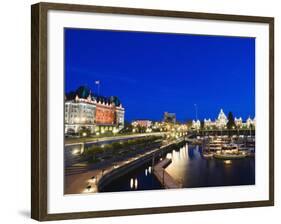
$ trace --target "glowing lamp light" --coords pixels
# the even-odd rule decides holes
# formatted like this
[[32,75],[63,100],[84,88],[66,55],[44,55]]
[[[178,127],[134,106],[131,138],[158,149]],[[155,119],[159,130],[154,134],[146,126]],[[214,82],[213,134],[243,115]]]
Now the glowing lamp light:
[[148,174],[148,169],[145,169],[145,176],[149,175]]
[[166,156],[167,159],[171,159],[172,158],[172,154],[170,153],[169,152]]
[[138,181],[136,177],[135,179],[134,186],[136,190],[138,187]]
[[227,164],[227,165],[232,163],[232,161],[230,160],[225,160],[224,163]]
[[130,180],[130,188],[133,189],[134,185],[134,179],[132,177]]
[[79,149],[75,149],[72,151],[72,155],[77,155],[81,152],[80,151]]

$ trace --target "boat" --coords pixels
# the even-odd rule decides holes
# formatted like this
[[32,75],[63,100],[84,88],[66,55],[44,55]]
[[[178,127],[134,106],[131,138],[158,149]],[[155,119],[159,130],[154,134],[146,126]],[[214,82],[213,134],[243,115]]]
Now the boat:
[[240,159],[245,158],[247,157],[247,153],[243,153],[243,152],[241,153],[234,154],[226,153],[214,153],[213,157],[217,159],[229,160],[234,159]]
[[215,139],[211,141],[210,142],[207,146],[208,150],[211,151],[217,151],[222,149],[223,141],[221,138],[216,138],[218,139]]
[[209,152],[204,152],[203,155],[204,158],[212,158],[214,154],[215,153]]
[[245,150],[241,151],[240,147],[243,145],[239,144],[238,144],[231,142],[231,139],[225,138],[218,138],[211,140],[206,146],[206,150],[203,154],[204,159],[205,158],[211,158],[213,157],[217,159],[229,160],[234,159],[241,159],[246,157],[251,154],[249,152]]
[[234,153],[238,153],[239,149],[238,145],[233,143],[229,143],[231,144],[224,144],[222,147],[222,151],[225,153],[229,153],[233,154]]

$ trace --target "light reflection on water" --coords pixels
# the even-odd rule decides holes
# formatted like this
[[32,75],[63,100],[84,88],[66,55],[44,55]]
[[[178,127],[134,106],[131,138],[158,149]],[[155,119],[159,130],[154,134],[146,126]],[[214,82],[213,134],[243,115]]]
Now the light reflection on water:
[[172,159],[172,163],[165,170],[175,179],[183,184],[183,187],[227,186],[230,185],[246,185],[255,184],[255,162],[254,158],[247,158],[235,160],[232,160],[231,163],[226,163],[222,160],[218,160],[213,158],[207,159],[203,158],[201,147],[197,146],[188,146],[187,144],[178,150],[175,150],[167,157]]
[[[201,147],[188,145],[173,150],[164,156],[172,159],[172,163],[165,169],[169,174],[179,182],[183,183],[183,187],[201,187],[220,186],[243,185],[255,184],[255,158],[248,158],[237,160],[232,160],[231,163],[225,163],[224,160],[210,159],[205,159],[203,156]],[[112,182],[102,190],[105,192],[132,191],[144,190],[163,189],[163,188],[152,172],[152,162],[149,162]]]
[[129,191],[149,190],[156,189],[162,189],[162,186],[153,174],[151,164],[151,162],[150,162],[138,168],[119,178],[115,180],[108,185],[101,191],[106,192],[110,192]]

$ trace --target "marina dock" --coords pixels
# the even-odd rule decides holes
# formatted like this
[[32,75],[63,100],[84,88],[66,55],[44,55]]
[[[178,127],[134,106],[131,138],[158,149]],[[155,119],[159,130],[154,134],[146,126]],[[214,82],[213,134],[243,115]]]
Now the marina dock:
[[165,170],[165,169],[172,161],[173,160],[169,159],[166,158],[155,165],[153,169],[153,172],[156,177],[162,184],[166,189],[171,189],[180,188],[182,187],[180,183],[179,183],[170,176]]

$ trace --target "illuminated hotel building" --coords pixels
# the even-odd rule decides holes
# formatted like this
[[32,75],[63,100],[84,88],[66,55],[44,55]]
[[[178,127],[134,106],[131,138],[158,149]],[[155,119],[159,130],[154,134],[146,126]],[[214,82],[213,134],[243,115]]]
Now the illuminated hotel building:
[[136,120],[134,121],[130,124],[134,127],[139,127],[137,126],[147,128],[152,126],[152,121],[148,120]]
[[71,134],[86,130],[92,133],[100,133],[111,132],[116,133],[123,129],[124,125],[124,115],[125,111],[121,103],[118,98],[114,96],[110,97],[96,96],[92,95],[90,89],[84,86],[78,88],[75,92],[71,92],[66,95],[65,100],[65,133]]

